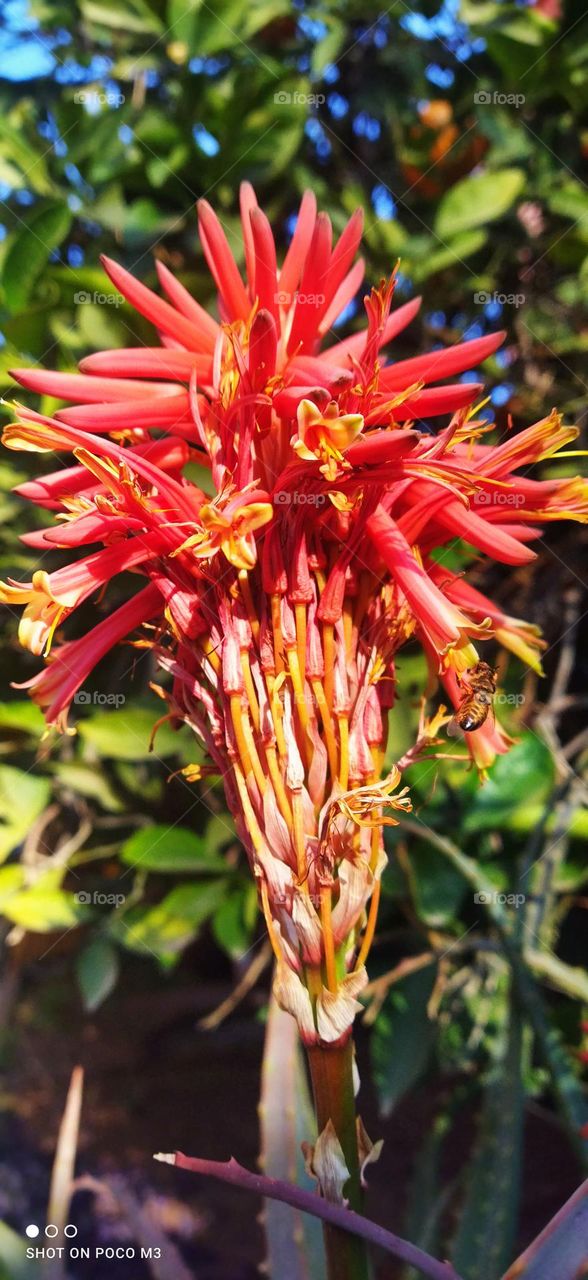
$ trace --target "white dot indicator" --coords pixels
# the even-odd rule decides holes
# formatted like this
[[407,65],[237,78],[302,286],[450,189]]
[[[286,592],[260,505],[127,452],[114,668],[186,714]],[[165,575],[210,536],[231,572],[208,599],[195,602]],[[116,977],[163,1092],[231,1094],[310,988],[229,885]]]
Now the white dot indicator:
[[25,1232],[26,1236],[32,1239],[37,1237],[39,1235],[40,1231],[39,1227],[35,1224],[30,1224],[26,1226]]
[[73,1224],[66,1224],[64,1228],[64,1233],[66,1237],[71,1238],[75,1238],[77,1235],[77,1227]]
[[57,1225],[51,1223],[46,1225],[45,1231],[45,1235],[50,1238],[55,1238],[59,1233],[59,1229]]

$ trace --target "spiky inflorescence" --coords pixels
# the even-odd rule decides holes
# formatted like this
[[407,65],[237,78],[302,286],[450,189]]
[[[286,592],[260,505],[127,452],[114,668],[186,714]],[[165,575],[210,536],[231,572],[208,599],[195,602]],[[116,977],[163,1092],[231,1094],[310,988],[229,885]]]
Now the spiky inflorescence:
[[[586,519],[586,487],[580,480],[540,481],[515,472],[554,454],[577,434],[555,414],[497,446],[482,443],[487,427],[470,410],[480,385],[428,385],[468,369],[494,352],[504,335],[497,334],[389,365],[379,353],[413,318],[419,300],[391,311],[394,276],[366,297],[367,329],[321,351],[321,340],[361,283],[363,264],[353,264],[361,233],[361,216],[354,215],[333,248],[330,223],[306,193],[290,248],[279,272],[270,225],[247,184],[241,192],[247,278],[244,284],[214,213],[204,202],[200,208],[200,239],[219,292],[220,323],[210,317],[160,263],[158,269],[167,303],[111,262],[104,263],[116,287],[160,332],[162,347],[102,352],[84,359],[80,375],[21,369],[15,375],[24,386],[78,403],[48,419],[24,408],[3,436],[7,447],[73,453],[77,464],[21,486],[19,492],[56,513],[58,525],[24,539],[38,548],[103,546],[55,573],[36,572],[31,583],[4,585],[2,600],[26,606],[19,637],[49,663],[28,685],[50,723],[65,730],[72,697],[101,657],[143,623],[151,623],[146,640],[171,678],[170,713],[193,727],[221,778],[258,886],[277,965],[276,989],[281,1005],[295,1014],[306,1043],[335,1042],[348,1035],[365,977],[364,963],[373,934],[384,855],[381,829],[409,802],[396,764],[382,777],[389,711],[395,696],[395,654],[410,637],[419,640],[454,705],[460,702],[459,676],[478,661],[477,644],[493,637],[538,669],[540,642],[535,629],[511,617],[440,564],[438,551],[458,536],[502,563],[521,565],[534,558],[530,545],[547,519]],[[82,638],[50,650],[54,631],[76,607],[124,569],[140,577],[143,588]],[[509,747],[509,739],[491,716],[466,742],[481,769]],[[215,496],[206,496],[184,473],[193,460],[210,468]],[[419,421],[452,414],[436,436],[418,427]],[[424,728],[423,741],[430,744],[440,720]]]

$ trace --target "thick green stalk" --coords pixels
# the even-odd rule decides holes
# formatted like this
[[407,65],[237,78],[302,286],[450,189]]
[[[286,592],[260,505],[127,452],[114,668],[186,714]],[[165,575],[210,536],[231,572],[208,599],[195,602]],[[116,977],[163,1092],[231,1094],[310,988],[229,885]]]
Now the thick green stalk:
[[[344,1046],[316,1045],[307,1049],[319,1135],[331,1119],[342,1148],[350,1178],[343,1189],[351,1209],[360,1212],[362,1199],[357,1142],[355,1101],[353,1086],[353,1042],[350,1038]],[[366,1247],[363,1241],[325,1223],[324,1236],[327,1265],[327,1280],[368,1280],[369,1272]]]

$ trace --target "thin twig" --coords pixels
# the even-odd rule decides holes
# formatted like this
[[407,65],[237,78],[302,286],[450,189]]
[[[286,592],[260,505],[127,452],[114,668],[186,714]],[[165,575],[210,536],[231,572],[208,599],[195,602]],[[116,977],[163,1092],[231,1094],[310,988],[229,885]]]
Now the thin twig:
[[307,1191],[292,1184],[249,1171],[232,1158],[226,1162],[213,1161],[187,1156],[180,1152],[155,1154],[154,1159],[208,1177],[212,1177],[265,1198],[276,1199],[302,1211],[307,1212],[343,1230],[360,1237],[416,1268],[431,1280],[461,1280],[449,1262],[439,1262],[416,1246],[343,1206],[322,1199],[316,1193]]
[[198,1021],[198,1027],[205,1030],[212,1030],[217,1028],[234,1010],[245,997],[256,983],[271,959],[273,954],[270,943],[265,942],[251,962],[241,978],[227,997],[213,1010]]

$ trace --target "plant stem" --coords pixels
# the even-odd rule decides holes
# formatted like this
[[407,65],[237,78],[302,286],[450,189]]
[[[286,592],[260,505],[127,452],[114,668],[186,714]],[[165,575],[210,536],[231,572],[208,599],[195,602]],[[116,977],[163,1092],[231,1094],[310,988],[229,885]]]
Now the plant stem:
[[[353,1042],[351,1038],[342,1046],[315,1045],[307,1049],[319,1135],[331,1119],[342,1148],[350,1177],[343,1190],[351,1209],[359,1213],[362,1200],[356,1126],[356,1114],[353,1084]],[[368,1259],[364,1242],[325,1222],[323,1226],[327,1268],[327,1280],[368,1280]]]

